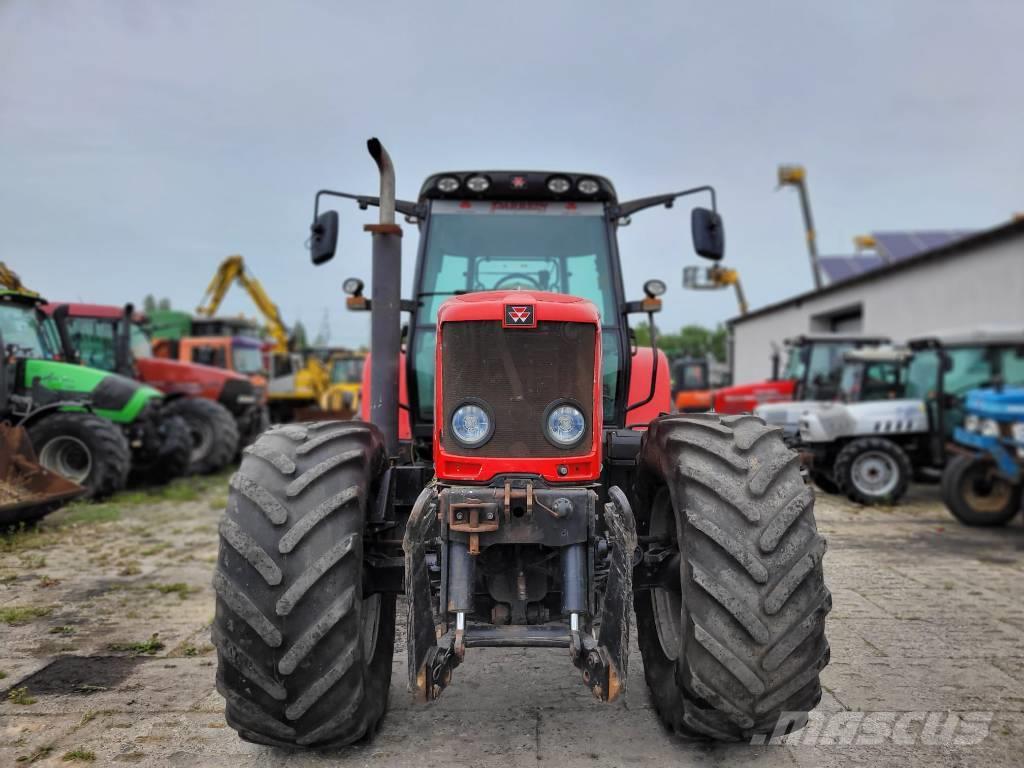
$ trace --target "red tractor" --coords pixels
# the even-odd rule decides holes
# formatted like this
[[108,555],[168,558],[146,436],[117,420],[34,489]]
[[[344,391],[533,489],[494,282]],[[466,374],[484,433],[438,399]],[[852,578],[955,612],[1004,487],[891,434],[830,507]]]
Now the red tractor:
[[[648,685],[660,717],[677,732],[744,741],[814,707],[820,699],[819,671],[829,661],[824,619],[832,603],[822,575],[825,540],[815,531],[813,491],[801,479],[798,457],[783,444],[780,432],[752,416],[671,413],[669,383],[663,355],[631,353],[627,316],[658,311],[664,283],[649,280],[642,301],[626,301],[615,230],[629,216],[694,193],[710,193],[712,209],[696,208],[690,217],[696,252],[710,259],[722,257],[724,234],[709,186],[621,203],[608,179],[589,174],[487,171],[441,173],[427,179],[416,202],[394,200],[394,167],[379,141],[368,145],[381,173],[380,198],[325,191],[316,195],[310,254],[317,265],[335,256],[339,214],[319,211],[321,198],[333,195],[380,208],[380,223],[366,226],[373,240],[372,296],[352,296],[372,311],[370,420],[279,425],[264,433],[242,460],[220,528],[213,639],[218,651],[217,686],[227,701],[226,720],[246,740],[285,747],[328,748],[373,735],[387,705],[396,632],[396,596],[406,595],[408,683],[419,702],[437,699],[471,649],[485,647],[562,649],[598,700],[615,701],[626,686],[633,612]],[[396,211],[419,223],[420,236],[412,299],[400,298],[402,229],[394,223]],[[400,441],[399,416],[408,417],[409,439]],[[400,365],[404,365],[408,399],[400,399]],[[409,313],[403,358],[401,312]]]
[[68,314],[54,313],[59,303],[50,303],[43,308],[58,322],[58,333],[76,350],[83,363],[92,367],[120,373],[148,384],[168,395],[170,399],[164,410],[182,417],[190,431],[193,445],[189,469],[193,473],[207,473],[219,470],[234,460],[238,452],[241,438],[251,435],[252,440],[264,426],[260,396],[246,376],[221,368],[154,357],[142,315],[135,313],[130,304],[125,307],[80,303],[68,304]]

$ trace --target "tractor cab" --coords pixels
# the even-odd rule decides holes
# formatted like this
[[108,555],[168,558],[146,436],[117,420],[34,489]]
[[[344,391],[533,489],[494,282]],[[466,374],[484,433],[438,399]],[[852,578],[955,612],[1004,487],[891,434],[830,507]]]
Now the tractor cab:
[[848,403],[902,398],[904,396],[907,366],[912,357],[912,351],[904,348],[883,346],[879,347],[866,347],[845,353],[836,399]]
[[781,375],[766,381],[736,385],[716,390],[713,395],[714,409],[719,412],[733,414],[752,412],[759,405],[778,402],[833,399],[837,394],[845,354],[853,350],[890,343],[887,337],[877,336],[822,333],[802,335],[785,340],[787,359]]

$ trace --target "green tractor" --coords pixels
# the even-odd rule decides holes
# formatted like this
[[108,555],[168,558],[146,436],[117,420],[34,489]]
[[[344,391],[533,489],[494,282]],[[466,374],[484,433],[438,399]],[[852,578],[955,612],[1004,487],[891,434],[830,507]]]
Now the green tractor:
[[44,299],[10,291],[0,291],[0,345],[7,389],[0,410],[0,421],[9,421],[26,428],[41,465],[85,487],[90,498],[108,495],[121,489],[129,482],[162,483],[186,473],[191,451],[191,438],[183,420],[163,414],[164,396],[159,391],[122,376],[76,364],[61,352],[70,345],[62,344],[55,329],[40,309]]

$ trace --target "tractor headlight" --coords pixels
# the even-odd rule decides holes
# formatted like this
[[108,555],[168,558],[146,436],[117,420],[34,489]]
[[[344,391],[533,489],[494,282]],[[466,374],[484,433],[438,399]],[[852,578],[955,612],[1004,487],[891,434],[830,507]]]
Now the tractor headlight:
[[992,419],[984,419],[980,425],[980,431],[983,436],[993,438],[998,438],[1001,432],[999,423]]
[[472,401],[461,404],[453,413],[451,419],[451,427],[453,436],[458,443],[464,447],[475,448],[481,446],[489,440],[494,431],[494,422],[485,404],[481,401]]
[[549,441],[556,446],[562,448],[569,448],[578,444],[585,434],[586,428],[586,419],[581,409],[569,401],[561,400],[551,404],[546,411],[544,417],[544,432]]
[[975,414],[968,414],[964,420],[964,430],[971,432],[978,432],[980,428],[980,418]]

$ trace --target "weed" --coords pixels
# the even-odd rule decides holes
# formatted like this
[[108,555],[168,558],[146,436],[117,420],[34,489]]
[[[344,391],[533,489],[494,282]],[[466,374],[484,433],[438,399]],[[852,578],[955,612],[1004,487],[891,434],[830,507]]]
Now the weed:
[[63,625],[65,626],[56,626],[49,629],[47,634],[66,636],[70,636],[75,634],[77,630],[74,626]]
[[159,640],[158,633],[154,633],[148,640],[134,643],[115,643],[108,646],[110,650],[117,652],[126,652],[136,655],[154,655],[165,648],[164,643]]
[[45,588],[51,588],[60,585],[62,580],[60,579],[53,578],[47,575],[43,575],[40,579],[39,586]]
[[20,625],[28,623],[34,619],[49,615],[52,611],[54,607],[46,606],[12,606],[0,608],[0,623],[4,623],[8,625]]
[[39,747],[34,752],[29,755],[23,755],[16,758],[16,763],[31,764],[44,759],[54,750],[52,745],[47,746]]
[[164,584],[159,583],[147,585],[147,589],[158,591],[162,594],[177,594],[182,601],[195,590],[183,582]]
[[0,671],[0,680],[2,680],[6,678],[7,677],[7,673],[1,670]]
[[95,761],[96,757],[94,752],[80,748],[68,751],[63,755],[62,760],[66,762],[74,761],[89,762]]
[[119,570],[118,574],[121,576],[133,576],[141,573],[141,568],[135,560],[127,563]]
[[30,696],[27,687],[17,687],[11,689],[8,693],[7,698],[11,703],[19,705],[28,706],[33,704],[37,701]]
[[46,563],[46,559],[44,555],[26,553],[22,553],[18,555],[20,567],[24,569],[32,570],[45,567]]

